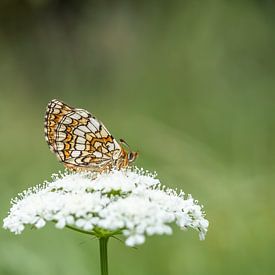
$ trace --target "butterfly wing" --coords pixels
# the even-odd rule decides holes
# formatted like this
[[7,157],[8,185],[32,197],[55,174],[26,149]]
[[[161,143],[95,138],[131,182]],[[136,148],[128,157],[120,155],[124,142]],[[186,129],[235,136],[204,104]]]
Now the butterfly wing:
[[115,140],[102,123],[88,112],[86,110],[73,108],[57,100],[52,100],[48,105],[45,120],[45,136],[50,148],[63,163],[70,168],[76,168],[81,167],[93,170],[98,170],[103,167],[111,165],[121,156],[122,148],[119,143]]

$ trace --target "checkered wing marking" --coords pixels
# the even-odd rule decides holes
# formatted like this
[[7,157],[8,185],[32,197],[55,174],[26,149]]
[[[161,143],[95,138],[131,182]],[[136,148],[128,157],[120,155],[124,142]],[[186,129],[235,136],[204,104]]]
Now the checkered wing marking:
[[120,157],[122,148],[121,147],[108,131],[105,126],[88,112],[86,110],[73,108],[57,100],[52,100],[48,106],[45,122],[45,131],[46,139],[51,149],[57,156],[59,160],[70,166],[81,167],[90,167],[96,169],[107,165],[111,165],[114,161]]

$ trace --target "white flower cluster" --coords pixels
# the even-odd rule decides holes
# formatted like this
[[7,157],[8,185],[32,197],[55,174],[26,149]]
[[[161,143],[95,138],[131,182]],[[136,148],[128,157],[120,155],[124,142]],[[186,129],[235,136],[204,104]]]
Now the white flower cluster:
[[53,176],[53,181],[42,184],[21,193],[16,199],[12,200],[12,206],[8,215],[4,220],[4,228],[19,235],[24,229],[25,225],[29,224],[37,228],[42,228],[49,221],[53,221],[56,227],[61,229],[65,226],[96,235],[104,233],[110,236],[121,232],[126,238],[126,245],[132,246],[144,243],[146,236],[157,234],[172,234],[170,223],[176,223],[181,229],[193,228],[199,231],[200,239],[204,239],[208,226],[208,222],[204,217],[202,209],[190,195],[186,196],[182,191],[178,193],[174,190],[163,187],[155,175],[136,169],[116,170],[100,174],[90,173],[66,173]]

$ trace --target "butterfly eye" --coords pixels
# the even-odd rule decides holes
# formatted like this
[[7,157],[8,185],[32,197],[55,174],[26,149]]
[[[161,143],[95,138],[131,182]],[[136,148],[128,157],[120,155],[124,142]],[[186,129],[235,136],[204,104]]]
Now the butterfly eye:
[[128,154],[128,158],[129,162],[133,162],[136,158],[137,157],[137,153],[133,152],[129,152]]
[[133,161],[134,155],[131,151],[129,154],[128,152],[128,159],[130,162]]

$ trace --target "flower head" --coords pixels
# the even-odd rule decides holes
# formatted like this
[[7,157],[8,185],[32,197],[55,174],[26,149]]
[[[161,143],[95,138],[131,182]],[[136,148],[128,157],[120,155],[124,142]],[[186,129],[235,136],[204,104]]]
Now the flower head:
[[168,234],[172,234],[171,224],[176,223],[181,229],[192,228],[198,230],[200,239],[204,239],[208,228],[208,222],[204,217],[204,213],[201,206],[189,195],[185,195],[183,191],[177,192],[172,189],[163,187],[155,175],[139,169],[114,170],[99,174],[87,172],[83,173],[68,173],[53,175],[51,182],[47,182],[25,191],[12,201],[12,206],[8,215],[4,220],[4,228],[19,235],[24,229],[25,225],[29,224],[37,228],[42,228],[49,221],[54,222],[56,227],[61,229],[67,227],[97,236],[123,234],[126,238],[126,245],[132,246],[144,243],[146,236]]

